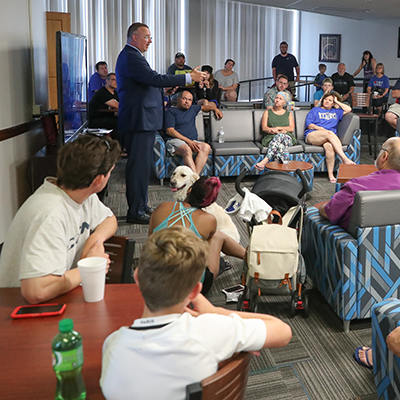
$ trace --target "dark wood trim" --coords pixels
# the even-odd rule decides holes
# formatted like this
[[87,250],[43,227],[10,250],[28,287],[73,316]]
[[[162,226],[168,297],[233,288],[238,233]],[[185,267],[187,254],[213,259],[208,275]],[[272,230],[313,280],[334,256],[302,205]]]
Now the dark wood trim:
[[8,139],[25,133],[36,128],[40,125],[42,124],[42,123],[41,119],[36,119],[17,125],[7,128],[0,130],[0,142]]

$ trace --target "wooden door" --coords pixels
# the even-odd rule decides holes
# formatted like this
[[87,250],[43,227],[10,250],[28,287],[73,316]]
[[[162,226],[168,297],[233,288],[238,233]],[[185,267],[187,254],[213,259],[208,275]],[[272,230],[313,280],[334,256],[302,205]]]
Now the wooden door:
[[48,83],[49,109],[58,109],[57,94],[57,85],[56,62],[56,31],[71,32],[71,28],[70,13],[46,12],[47,35],[48,68],[49,74]]

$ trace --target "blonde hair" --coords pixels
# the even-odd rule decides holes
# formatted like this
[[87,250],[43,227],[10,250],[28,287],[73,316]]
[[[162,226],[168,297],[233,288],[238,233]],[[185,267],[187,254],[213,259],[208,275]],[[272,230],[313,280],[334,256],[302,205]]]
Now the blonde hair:
[[150,311],[156,311],[176,305],[184,300],[200,280],[206,266],[209,247],[207,242],[200,238],[193,231],[181,226],[175,226],[162,229],[152,234],[147,240],[142,250],[138,266],[138,278],[141,292],[145,302]]

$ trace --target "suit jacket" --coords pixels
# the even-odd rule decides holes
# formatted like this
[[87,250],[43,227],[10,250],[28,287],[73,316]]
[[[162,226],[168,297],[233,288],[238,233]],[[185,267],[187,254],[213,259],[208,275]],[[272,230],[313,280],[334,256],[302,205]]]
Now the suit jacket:
[[131,131],[152,131],[161,130],[163,126],[164,109],[162,87],[184,86],[186,82],[185,75],[162,75],[153,70],[140,52],[140,51],[128,45],[126,45],[119,55],[116,64],[116,74],[119,99],[119,109],[118,113],[119,129],[124,132]]

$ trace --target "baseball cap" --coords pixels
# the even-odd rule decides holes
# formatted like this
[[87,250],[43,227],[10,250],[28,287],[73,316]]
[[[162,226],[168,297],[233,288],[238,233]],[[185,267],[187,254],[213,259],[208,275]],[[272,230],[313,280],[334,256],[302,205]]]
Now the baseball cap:
[[181,57],[185,58],[185,55],[183,53],[179,52],[177,54],[176,52],[175,58],[180,58]]

